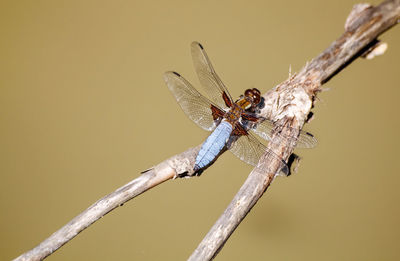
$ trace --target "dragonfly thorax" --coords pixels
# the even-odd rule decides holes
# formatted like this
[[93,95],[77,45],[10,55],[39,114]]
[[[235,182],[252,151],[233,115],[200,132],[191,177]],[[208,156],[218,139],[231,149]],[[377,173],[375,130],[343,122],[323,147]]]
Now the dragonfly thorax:
[[252,89],[247,89],[244,93],[244,95],[241,95],[239,99],[236,102],[232,103],[230,110],[226,113],[224,117],[232,126],[236,126],[237,122],[239,122],[241,118],[243,113],[248,112],[252,112],[260,102],[261,100],[260,92],[258,89],[254,88]]
[[238,122],[241,116],[244,111],[244,110],[241,106],[234,102],[230,110],[226,113],[224,118],[230,123],[233,125],[231,126],[235,126],[236,122]]
[[244,96],[243,95],[235,102],[237,106],[238,106],[243,110],[247,110],[251,108],[252,106],[252,99],[250,97]]

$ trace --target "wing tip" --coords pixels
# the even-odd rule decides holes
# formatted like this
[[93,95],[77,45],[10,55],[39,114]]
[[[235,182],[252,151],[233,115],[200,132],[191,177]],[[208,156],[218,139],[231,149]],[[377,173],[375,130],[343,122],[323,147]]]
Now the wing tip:
[[169,75],[174,75],[178,77],[182,77],[180,74],[174,71],[168,71],[164,73],[164,77],[171,76]]
[[198,47],[196,46],[200,47],[200,49],[204,50],[204,47],[202,46],[203,45],[196,41],[193,41],[191,45],[193,46],[191,47]]
[[313,134],[310,133],[305,131],[301,131],[300,136],[298,139],[296,147],[298,148],[302,148],[309,149],[316,147],[316,146],[318,143],[318,141]]
[[308,136],[310,140],[310,143],[309,148],[313,148],[317,146],[318,142],[318,141],[313,134],[312,134],[308,132],[305,133],[308,135]]
[[176,75],[176,76],[180,77],[182,76],[178,73],[174,71],[172,71],[170,72]]

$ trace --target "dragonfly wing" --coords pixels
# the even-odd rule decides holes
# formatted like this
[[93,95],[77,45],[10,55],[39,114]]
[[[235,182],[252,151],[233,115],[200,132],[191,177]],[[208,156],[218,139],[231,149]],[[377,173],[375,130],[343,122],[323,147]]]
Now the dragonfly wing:
[[317,140],[312,134],[305,131],[301,131],[297,141],[297,143],[296,147],[301,148],[312,148],[316,146],[317,144]]
[[191,84],[180,75],[175,72],[166,72],[164,75],[164,79],[168,87],[183,110],[188,116],[191,119],[202,128],[208,131],[214,130],[216,124],[214,117],[217,121],[217,117],[222,115],[223,111],[216,106],[209,100],[198,92]]
[[[248,135],[238,136],[232,138],[236,139],[228,143],[228,149],[236,156],[243,161],[250,165],[257,166],[259,160],[264,153],[268,150],[268,157],[272,157],[281,161],[281,167],[280,171],[288,176],[289,170],[285,162],[280,157],[270,150],[256,138],[253,134],[248,133]],[[268,170],[263,171],[269,171]]]
[[233,101],[227,89],[215,71],[202,45],[196,41],[191,44],[191,50],[193,62],[198,77],[201,84],[204,88],[211,100],[221,108],[231,107],[230,106],[233,102]]
[[[259,123],[258,123],[256,127],[251,130],[261,137],[266,140],[271,141],[271,133],[274,127],[273,123],[269,120],[265,120]],[[300,131],[300,135],[297,139],[296,147],[299,148],[312,148],[316,146],[317,142],[317,141],[314,136],[310,133],[304,131]],[[283,138],[282,134],[279,136]]]

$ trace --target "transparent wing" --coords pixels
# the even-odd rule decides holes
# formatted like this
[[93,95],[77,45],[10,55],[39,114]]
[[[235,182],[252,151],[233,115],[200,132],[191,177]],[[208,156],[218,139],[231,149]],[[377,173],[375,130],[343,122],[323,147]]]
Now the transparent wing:
[[290,172],[286,164],[280,157],[270,150],[263,144],[258,140],[250,133],[248,135],[244,135],[239,137],[234,137],[238,140],[231,142],[228,148],[233,154],[243,161],[250,165],[257,166],[259,160],[264,153],[268,150],[268,157],[272,157],[281,161],[281,171],[286,175]]
[[[228,99],[232,103],[234,103],[229,93],[221,80],[215,71],[204,49],[201,44],[197,42],[193,42],[191,45],[191,50],[193,62],[198,77],[201,84],[204,88],[211,100],[221,108],[227,108],[226,103],[223,99]],[[226,96],[224,98],[224,92]]]
[[212,105],[218,109],[212,102],[202,95],[186,80],[176,72],[166,72],[164,75],[164,79],[168,87],[187,116],[202,128],[209,131],[213,130],[215,128],[216,124],[214,120],[211,108]]
[[[268,120],[264,120],[264,121],[258,124],[255,129],[252,129],[252,131],[261,137],[266,140],[271,141],[271,131],[272,131],[274,127],[272,122]],[[300,131],[300,135],[297,139],[297,143],[296,147],[299,148],[312,148],[316,146],[317,142],[317,141],[314,136],[310,133],[304,131]]]

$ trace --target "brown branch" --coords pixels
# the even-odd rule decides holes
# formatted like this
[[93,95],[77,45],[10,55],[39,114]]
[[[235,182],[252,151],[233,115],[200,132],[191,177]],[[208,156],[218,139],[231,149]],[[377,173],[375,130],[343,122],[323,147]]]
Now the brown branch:
[[[266,117],[278,121],[283,128],[280,135],[273,136],[273,140],[268,147],[286,160],[292,152],[295,145],[295,139],[290,138],[282,139],[282,134],[286,137],[295,137],[303,125],[321,85],[327,81],[346,66],[369,49],[373,49],[377,37],[400,20],[400,0],[386,1],[376,7],[365,5],[355,7],[347,20],[345,33],[320,55],[303,68],[300,73],[279,85],[264,95],[266,105],[261,114]],[[41,260],[48,256],[107,213],[147,190],[167,180],[183,175],[192,176],[194,163],[199,147],[195,147],[175,156],[144,172],[141,176],[99,200],[33,249],[20,256],[14,260]],[[281,163],[266,155],[260,160],[259,167],[252,171],[248,178],[223,214],[191,256],[189,260],[209,260],[213,258],[270,184],[279,170]],[[264,165],[268,167],[269,173],[260,172]]]

